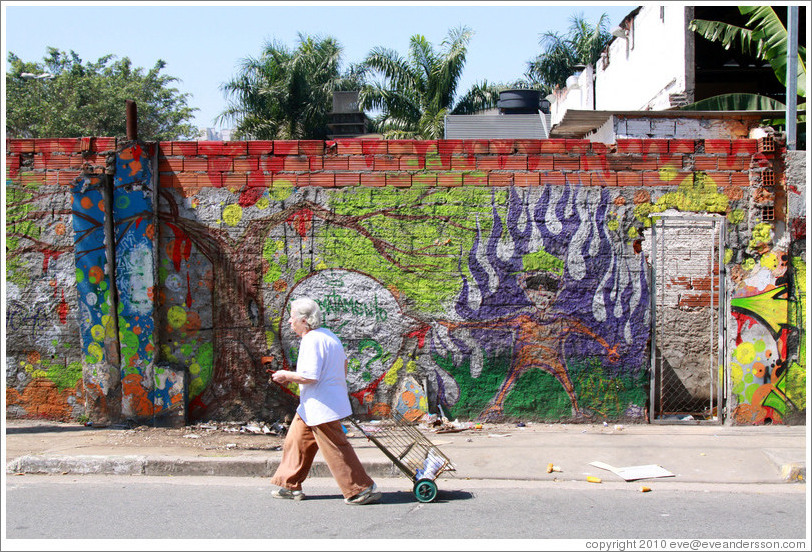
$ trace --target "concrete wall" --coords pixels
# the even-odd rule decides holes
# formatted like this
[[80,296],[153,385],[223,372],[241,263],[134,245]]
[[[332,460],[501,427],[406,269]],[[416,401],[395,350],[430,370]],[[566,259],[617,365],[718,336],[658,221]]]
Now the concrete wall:
[[[299,141],[116,143],[104,138],[72,141],[14,140],[7,142],[8,289],[7,403],[8,415],[109,420],[277,419],[295,403],[297,390],[270,383],[261,357],[272,357],[271,368],[294,366],[298,347],[285,322],[288,302],[303,294],[321,303],[328,325],[342,338],[350,358],[350,390],[356,414],[382,416],[395,409],[411,417],[441,407],[449,418],[512,418],[552,420],[644,420],[648,389],[648,265],[643,245],[650,214],[672,210],[726,215],[730,266],[752,271],[777,249],[751,248],[759,157],[756,140],[620,140],[612,147],[580,140]],[[762,395],[743,393],[740,400],[760,412]],[[805,375],[805,361],[790,344],[785,354],[799,356],[792,370]],[[798,410],[785,386],[784,412]],[[759,417],[738,416],[743,423],[759,423]],[[753,289],[737,290],[746,303]],[[738,310],[754,313],[752,303]]]
[[[629,24],[628,38],[615,38],[609,45],[605,57],[598,61],[595,84],[597,94],[595,110],[660,110],[670,108],[669,94],[683,94],[688,86],[686,71],[686,36],[685,5],[664,3],[663,5],[644,5]],[[640,67],[646,67],[646,78],[640,79]]]

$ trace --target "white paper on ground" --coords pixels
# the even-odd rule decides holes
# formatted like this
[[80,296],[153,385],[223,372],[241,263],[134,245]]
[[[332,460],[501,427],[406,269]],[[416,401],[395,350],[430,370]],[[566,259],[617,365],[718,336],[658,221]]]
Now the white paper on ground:
[[650,478],[667,477],[674,477],[673,473],[658,465],[648,465],[625,467],[614,467],[602,462],[594,461],[589,464],[602,469],[610,471],[627,481]]

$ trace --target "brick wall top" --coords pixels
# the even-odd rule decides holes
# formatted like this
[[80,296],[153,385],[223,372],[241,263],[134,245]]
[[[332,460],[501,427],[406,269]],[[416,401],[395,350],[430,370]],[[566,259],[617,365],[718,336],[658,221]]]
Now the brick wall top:
[[[451,186],[470,185],[499,186],[577,183],[583,185],[618,186],[657,186],[678,184],[689,174],[702,171],[720,185],[749,185],[749,169],[758,149],[756,140],[622,139],[611,145],[575,139],[407,140],[338,139],[326,141],[300,140],[214,141],[167,141],[158,143],[159,185],[167,187],[273,186],[275,182],[298,186],[396,186],[429,185]],[[7,139],[7,178],[14,179],[23,174],[26,178],[44,182],[70,182],[69,173],[98,172],[103,169],[105,156],[117,148],[116,138],[87,137],[64,139]]]

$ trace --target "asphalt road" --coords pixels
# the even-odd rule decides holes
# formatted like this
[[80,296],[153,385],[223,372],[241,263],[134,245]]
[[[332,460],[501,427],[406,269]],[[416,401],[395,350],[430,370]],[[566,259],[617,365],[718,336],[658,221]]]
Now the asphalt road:
[[[271,499],[268,479],[252,477],[198,477],[8,475],[6,481],[6,546],[14,550],[14,539],[121,539],[114,549],[125,549],[129,539],[532,539],[534,549],[545,549],[551,539],[641,539],[720,539],[803,539],[806,535],[806,485],[728,485],[633,483],[542,482],[440,479],[438,499],[430,503],[418,503],[406,478],[377,480],[384,496],[379,504],[358,507],[345,505],[334,482],[328,478],[309,479],[305,484],[306,500],[298,502]],[[108,543],[88,541],[81,549],[111,550]],[[405,541],[397,540],[372,549],[395,550]],[[64,542],[54,541],[54,548],[62,551]],[[48,549],[48,543],[40,540],[37,549]],[[639,492],[640,485],[650,486],[651,492]],[[175,543],[161,549],[184,549]],[[407,549],[441,549],[414,545]],[[147,549],[133,540],[132,549]],[[454,548],[447,540],[442,549]],[[474,542],[463,549],[479,548]]]

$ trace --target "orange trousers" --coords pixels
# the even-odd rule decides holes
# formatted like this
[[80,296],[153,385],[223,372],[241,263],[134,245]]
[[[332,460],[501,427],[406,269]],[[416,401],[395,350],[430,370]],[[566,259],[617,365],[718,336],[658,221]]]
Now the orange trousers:
[[349,498],[356,495],[373,484],[343,431],[340,420],[314,426],[307,426],[298,414],[294,418],[287,433],[283,446],[282,460],[271,480],[272,484],[292,490],[301,490],[302,483],[308,475],[317,451],[321,451],[322,455],[345,498]]

